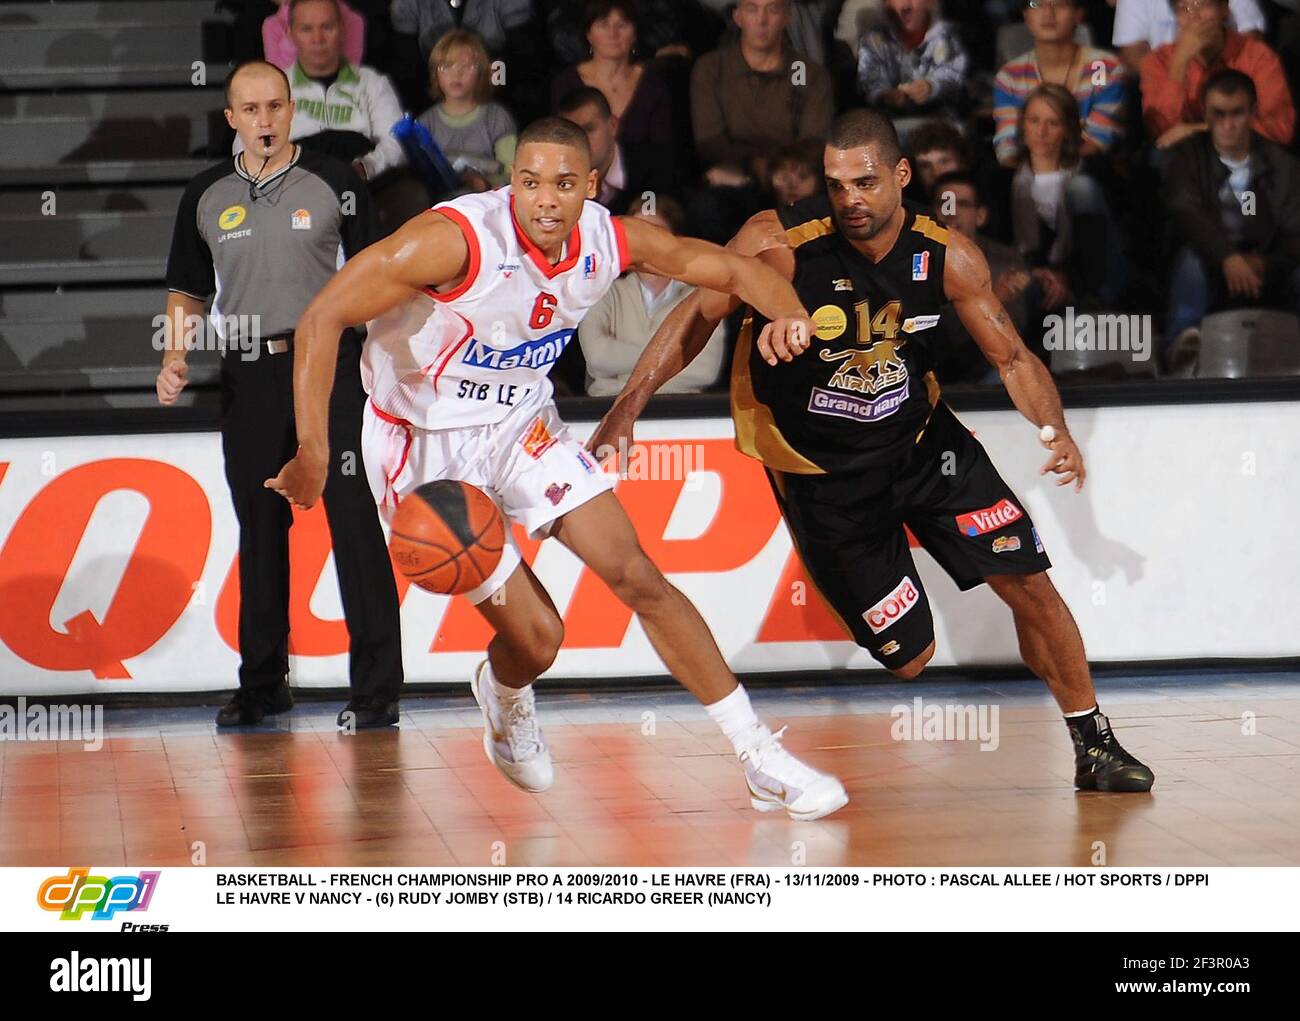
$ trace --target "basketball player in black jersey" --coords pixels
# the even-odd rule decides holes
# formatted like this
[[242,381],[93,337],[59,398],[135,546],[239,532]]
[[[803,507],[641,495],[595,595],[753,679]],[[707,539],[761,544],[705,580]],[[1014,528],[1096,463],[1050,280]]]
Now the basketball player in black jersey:
[[[1026,348],[991,288],[987,264],[971,240],[943,228],[900,198],[912,175],[888,118],[855,109],[835,121],[824,152],[826,193],[782,210],[758,213],[729,245],[741,254],[758,256],[790,279],[816,327],[815,335],[775,344],[755,342],[766,320],[747,308],[732,366],[731,402],[738,448],[762,462],[809,576],[859,645],[901,679],[915,678],[935,652],[934,630],[928,599],[910,552],[904,524],[964,591],[986,582],[1011,608],[1024,662],[1048,684],[1065,717],[1076,753],[1076,787],[1084,791],[1149,791],[1154,773],[1122,748],[1099,710],[1078,626],[1047,575],[1049,560],[1030,517],[979,444],[939,397],[929,339],[938,337],[941,308],[948,302],[994,367],[1016,406],[1036,427],[1051,426],[1050,458],[1042,470],[1081,490],[1086,475],[1082,455],[1067,429],[1059,396],[1043,363]],[[717,323],[740,304],[728,295],[697,289],[674,310],[650,343],[624,389],[590,441],[594,450],[631,442],[633,423],[654,391],[698,355]]]

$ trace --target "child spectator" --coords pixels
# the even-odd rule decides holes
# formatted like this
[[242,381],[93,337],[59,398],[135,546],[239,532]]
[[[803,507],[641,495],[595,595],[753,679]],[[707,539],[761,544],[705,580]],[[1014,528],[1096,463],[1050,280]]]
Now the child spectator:
[[769,185],[778,206],[788,206],[815,195],[822,186],[823,172],[821,152],[822,146],[818,143],[796,143],[782,148],[773,154],[770,163]]
[[458,29],[447,33],[436,42],[429,57],[429,93],[436,103],[417,118],[461,175],[467,189],[481,192],[508,183],[517,139],[517,127],[511,113],[501,104],[493,102],[488,53],[481,38],[472,32]]

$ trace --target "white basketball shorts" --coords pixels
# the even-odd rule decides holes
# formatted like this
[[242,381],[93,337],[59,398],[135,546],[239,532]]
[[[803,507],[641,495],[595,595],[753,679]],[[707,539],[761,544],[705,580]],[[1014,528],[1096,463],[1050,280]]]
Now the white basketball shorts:
[[[369,483],[382,516],[388,523],[403,497],[425,483],[446,479],[464,481],[486,492],[496,503],[507,523],[519,523],[533,540],[548,537],[557,519],[615,486],[616,475],[603,471],[596,461],[570,433],[551,398],[542,403],[521,406],[497,423],[444,430],[426,430],[390,415],[367,400],[363,417],[362,454]],[[486,582],[465,595],[474,605],[485,600],[502,587],[523,559],[508,527],[501,562]]]

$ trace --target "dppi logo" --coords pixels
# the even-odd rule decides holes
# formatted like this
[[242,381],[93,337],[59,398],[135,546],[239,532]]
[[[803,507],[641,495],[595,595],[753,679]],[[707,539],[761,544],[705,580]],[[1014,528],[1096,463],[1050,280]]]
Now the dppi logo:
[[148,909],[160,873],[156,871],[141,871],[138,876],[126,875],[111,877],[89,875],[89,867],[71,867],[66,875],[49,877],[41,883],[37,896],[38,905],[44,910],[61,912],[60,920],[80,920],[86,911],[92,911],[91,920],[111,920],[118,911],[143,911]]

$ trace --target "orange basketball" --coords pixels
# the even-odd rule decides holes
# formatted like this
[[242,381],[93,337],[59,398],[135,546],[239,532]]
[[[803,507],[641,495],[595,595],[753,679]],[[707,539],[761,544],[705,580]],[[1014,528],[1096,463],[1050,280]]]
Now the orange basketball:
[[499,563],[505,539],[504,522],[494,502],[480,489],[461,481],[441,480],[420,486],[402,500],[393,518],[389,547],[391,555],[401,573],[421,588],[440,594],[461,594],[478,587],[488,578]]

